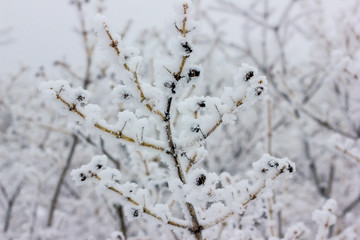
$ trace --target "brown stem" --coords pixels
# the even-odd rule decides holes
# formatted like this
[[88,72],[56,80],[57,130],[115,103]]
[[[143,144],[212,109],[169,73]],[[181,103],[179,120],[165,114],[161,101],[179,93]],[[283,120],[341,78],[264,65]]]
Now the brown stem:
[[122,205],[114,205],[114,207],[119,218],[120,225],[120,229],[123,234],[126,240],[127,238],[127,226],[126,228],[124,213]]
[[[170,149],[170,153],[169,153],[172,157],[176,168],[178,176],[182,183],[185,184],[186,180],[179,160],[178,157],[175,144],[174,145],[171,129],[171,119],[170,114],[172,103],[172,97],[169,97],[168,100],[167,109],[165,113],[167,117],[165,121],[166,125],[166,131]],[[189,231],[193,234],[194,234],[197,240],[202,240],[202,233],[203,227],[199,224],[196,213],[194,207],[191,203],[186,202],[185,204],[191,217],[192,221],[192,227],[189,228]]]
[[359,196],[347,206],[344,209],[341,215],[341,217],[343,217],[349,212],[357,206],[360,202],[360,193]]
[[[178,223],[174,221],[169,220],[165,220],[144,206],[143,208],[142,206],[142,211],[146,214],[153,217],[154,218],[158,219],[158,220],[170,225],[180,228],[187,229],[188,227],[188,226]],[[140,204],[130,197],[125,197],[123,193],[119,190],[114,187],[110,186],[107,186],[107,190],[108,189],[120,195],[120,196],[124,197],[125,200],[132,204],[136,206],[140,206]],[[101,180],[101,178],[96,175],[94,175],[95,178],[99,180]]]
[[349,151],[349,150],[341,148],[342,147],[336,146],[335,147],[336,149],[344,154],[349,157],[355,160],[359,163],[360,163],[360,157],[357,156]]
[[[222,124],[223,120],[223,115],[221,115],[220,118],[216,124],[210,129],[208,133],[204,134],[204,138],[206,139],[208,137]],[[236,106],[232,109],[231,109],[229,113],[231,114],[232,113],[236,110],[236,108],[242,105],[244,100],[245,99],[240,99],[240,100],[236,102]]]
[[[119,139],[121,139],[131,143],[136,143],[136,141],[132,138],[123,134],[122,131],[115,132],[105,127],[98,123],[95,123],[94,126],[95,127],[102,131],[114,136]],[[60,96],[60,93],[59,93],[56,94],[57,98],[58,99],[66,105],[69,109],[69,111],[75,112],[75,113],[81,117],[81,118],[86,119],[86,117],[82,112],[77,109],[76,105],[72,104],[69,103]],[[138,145],[160,151],[164,151],[164,148],[161,147],[150,143],[144,142],[140,142],[142,143],[137,143]]]
[[[139,78],[136,70],[134,71],[131,69],[130,68],[127,63],[124,63],[123,65],[125,69],[133,75],[133,79],[139,92],[140,96],[140,102],[144,103],[144,104],[149,111],[154,113],[158,115],[162,118],[164,118],[163,114],[159,111],[154,109],[154,107],[144,101],[147,99],[144,94],[140,83],[139,80]],[[106,33],[110,40],[111,41],[110,46],[111,47],[115,50],[117,55],[120,56],[120,50],[118,47],[118,41],[114,39],[106,23],[103,23]]]
[[57,202],[58,202],[58,198],[60,194],[61,188],[63,184],[65,177],[71,164],[76,147],[78,144],[78,137],[75,135],[73,135],[72,140],[73,138],[73,142],[70,151],[68,155],[67,160],[59,179],[57,184],[55,192],[52,199],[49,213],[47,221],[47,226],[50,227],[51,227],[53,220],[53,215],[56,208]]

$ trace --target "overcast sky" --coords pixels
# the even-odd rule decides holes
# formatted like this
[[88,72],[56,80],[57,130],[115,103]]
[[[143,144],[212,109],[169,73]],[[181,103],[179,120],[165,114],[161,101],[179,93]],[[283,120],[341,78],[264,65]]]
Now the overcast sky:
[[[75,27],[78,27],[78,19],[76,10],[73,6],[69,4],[70,0],[0,0],[0,44],[0,73],[5,74],[9,74],[13,73],[22,65],[28,66],[32,68],[38,68],[39,66],[51,64],[55,60],[65,58],[71,62],[82,61],[80,41],[78,37],[75,33]],[[108,7],[105,14],[110,20],[115,30],[121,30],[130,18],[134,20],[129,35],[134,34],[138,30],[146,28],[151,28],[159,24],[164,25],[165,21],[170,15],[172,11],[172,1],[156,0],[106,0]],[[4,31],[10,28],[12,31]]]

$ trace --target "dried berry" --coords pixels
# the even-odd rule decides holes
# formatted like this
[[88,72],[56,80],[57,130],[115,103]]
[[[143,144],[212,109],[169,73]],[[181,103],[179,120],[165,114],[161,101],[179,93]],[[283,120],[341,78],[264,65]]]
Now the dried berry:
[[269,160],[271,161],[268,161],[268,166],[271,167],[278,167],[279,165],[279,163],[273,160]]
[[257,95],[259,95],[257,96],[261,95],[262,91],[263,93],[264,88],[262,87],[257,87],[255,90]]
[[199,125],[194,125],[196,126],[192,126],[191,129],[192,132],[196,132],[197,133],[201,130]]
[[139,211],[136,209],[134,209],[132,214],[134,218],[135,217],[138,217],[139,215]]
[[85,100],[85,97],[81,95],[79,95],[76,99],[80,102],[83,102],[81,101]]
[[196,69],[190,69],[188,73],[188,76],[190,79],[194,77],[199,77],[200,75],[200,71]]
[[165,82],[164,85],[165,87],[171,89],[172,93],[174,94],[177,92],[175,90],[176,86],[175,82]]
[[87,177],[86,176],[85,174],[81,173],[80,174],[80,179],[81,181],[85,181]]
[[130,98],[130,94],[129,93],[124,91],[121,96],[122,99],[129,99]]
[[199,101],[198,100],[197,105],[202,108],[206,107],[205,101],[201,100],[203,101]]
[[187,41],[182,43],[181,44],[183,48],[184,48],[185,52],[189,54],[193,51],[189,43]]
[[249,81],[254,75],[254,73],[255,72],[251,71],[247,73],[245,77],[245,81]]
[[204,185],[206,180],[206,176],[203,174],[201,174],[196,180],[196,184],[197,186]]

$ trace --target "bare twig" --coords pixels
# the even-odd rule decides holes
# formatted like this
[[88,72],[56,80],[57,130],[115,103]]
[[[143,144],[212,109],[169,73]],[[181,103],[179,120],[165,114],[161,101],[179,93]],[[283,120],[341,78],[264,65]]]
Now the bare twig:
[[82,80],[82,77],[81,77],[75,72],[71,69],[71,66],[64,62],[60,61],[55,61],[54,64],[56,66],[58,66],[62,68],[67,72],[74,78],[80,80]]
[[76,133],[81,137],[88,143],[93,146],[101,150],[102,153],[107,156],[108,159],[114,164],[116,168],[120,170],[121,169],[121,165],[119,160],[112,156],[105,148],[105,144],[103,139],[101,137],[100,140],[100,146],[93,141],[89,136],[85,136],[84,134],[79,131]]
[[124,29],[123,30],[120,35],[122,40],[123,39],[124,39],[130,28],[132,24],[132,20],[130,19],[129,19],[126,24]]
[[125,223],[125,219],[123,207],[121,205],[115,204],[114,207],[116,211],[117,215],[119,219],[120,225],[120,229],[123,234],[125,238],[125,240],[127,239],[127,228]]
[[5,187],[0,184],[1,191],[2,191],[7,201],[7,208],[4,221],[4,226],[3,230],[5,233],[7,232],[9,228],[12,215],[13,206],[14,206],[16,200],[20,194],[20,192],[23,186],[23,181],[20,181],[17,186],[12,196],[9,196],[6,191]]
[[349,212],[353,210],[351,209],[354,209],[360,202],[360,193],[359,196],[354,200],[347,206],[344,209],[341,214],[342,218],[343,217]]
[[301,111],[310,118],[316,122],[321,126],[327,129],[337,133],[348,138],[354,139],[358,139],[359,137],[360,136],[355,136],[352,134],[344,131],[340,129],[333,126],[327,121],[322,120],[313,114],[311,113],[307,110],[303,108],[302,107]]
[[360,163],[360,157],[357,156],[349,151],[349,150],[341,148],[340,146],[335,146],[336,149],[344,154],[349,157],[355,160],[359,163]]
[[73,135],[72,140],[73,138],[73,142],[64,167],[61,174],[59,179],[51,202],[50,209],[47,221],[47,226],[50,227],[51,227],[53,220],[54,211],[55,211],[60,193],[61,189],[63,183],[68,170],[71,164],[76,147],[78,144],[78,137],[75,135]]

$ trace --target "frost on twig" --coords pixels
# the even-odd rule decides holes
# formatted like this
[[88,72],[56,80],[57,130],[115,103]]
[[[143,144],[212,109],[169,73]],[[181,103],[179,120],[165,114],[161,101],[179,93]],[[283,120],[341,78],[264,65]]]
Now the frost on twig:
[[[254,200],[281,175],[291,176],[295,169],[294,164],[287,159],[279,159],[266,154],[259,160],[253,164],[253,181],[251,185],[247,180],[238,181],[229,175],[227,177],[233,184],[225,184],[223,177],[198,167],[207,156],[205,141],[222,125],[235,123],[237,110],[246,106],[249,107],[262,99],[267,90],[266,78],[258,73],[257,69],[246,64],[242,64],[233,79],[233,86],[225,88],[221,96],[188,96],[189,89],[198,86],[198,82],[202,80],[204,68],[191,62],[196,50],[189,37],[195,30],[195,23],[191,21],[191,4],[187,1],[181,1],[179,14],[174,23],[175,37],[171,42],[173,56],[169,59],[160,59],[155,63],[156,75],[155,81],[151,83],[140,75],[142,60],[136,49],[126,47],[119,36],[113,33],[105,17],[98,16],[97,34],[103,49],[107,53],[108,59],[118,70],[122,77],[121,81],[113,89],[112,95],[114,104],[123,106],[117,114],[117,121],[111,123],[102,117],[100,106],[91,103],[90,93],[81,88],[72,88],[68,82],[61,80],[42,83],[41,89],[59,113],[71,116],[88,130],[93,130],[106,140],[119,142],[128,145],[129,149],[140,154],[130,154],[132,160],[153,154],[169,167],[165,173],[158,162],[150,170],[146,159],[141,159],[146,169],[144,176],[159,179],[165,183],[164,190],[160,192],[160,196],[155,196],[152,181],[139,184],[127,181],[118,170],[106,166],[106,156],[95,156],[90,163],[74,170],[71,175],[77,185],[92,183],[107,191],[116,194],[124,208],[126,216],[131,220],[142,218],[154,219],[164,226],[169,226],[171,230],[196,239],[211,238],[211,231],[234,216],[243,214],[250,202]],[[175,201],[177,208],[172,209]],[[143,176],[138,176],[140,183]]]
[[[225,185],[219,188],[218,183],[221,178],[214,173],[210,173],[203,169],[197,169],[190,172],[187,176],[187,183],[182,185],[181,181],[175,178],[169,180],[169,187],[173,194],[173,198],[180,202],[183,201],[194,205],[200,218],[199,223],[202,230],[208,229],[218,225],[234,215],[239,214],[243,214],[248,204],[252,201],[256,199],[271,181],[282,175],[290,176],[295,170],[293,163],[286,159],[277,159],[265,154],[261,159],[253,164],[256,180],[253,185],[249,185],[248,181],[240,181],[235,186],[229,185]],[[89,184],[90,183],[97,185],[100,189],[107,189],[119,196],[121,203],[125,206],[126,216],[130,219],[136,219],[142,217],[148,217],[170,226],[176,229],[191,229],[192,227],[186,220],[177,218],[173,216],[169,205],[153,202],[147,190],[140,188],[137,184],[128,182],[123,182],[120,171],[106,166],[106,155],[95,156],[90,163],[72,171],[71,175],[77,185]]]
[[318,232],[317,232],[315,240],[322,240],[326,239],[329,232],[329,228],[336,223],[336,218],[335,213],[337,206],[336,200],[330,199],[326,201],[321,210],[315,210],[312,215],[312,219],[317,223],[318,227]]

